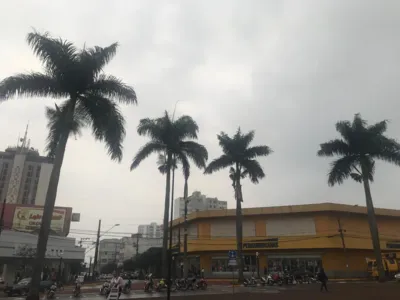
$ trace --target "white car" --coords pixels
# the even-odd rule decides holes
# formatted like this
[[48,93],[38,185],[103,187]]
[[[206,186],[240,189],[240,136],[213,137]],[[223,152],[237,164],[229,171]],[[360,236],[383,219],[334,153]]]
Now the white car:
[[400,273],[399,273],[394,276],[394,277],[396,281],[400,282]]

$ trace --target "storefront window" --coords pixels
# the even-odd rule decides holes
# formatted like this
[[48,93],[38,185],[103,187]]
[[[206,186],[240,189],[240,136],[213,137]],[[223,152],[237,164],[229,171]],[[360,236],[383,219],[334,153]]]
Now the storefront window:
[[255,272],[256,270],[257,263],[256,260],[256,256],[254,255],[245,255],[244,258],[244,271],[247,272]]
[[230,271],[230,268],[228,266],[228,259],[226,258],[212,258],[212,272],[226,272]]
[[318,272],[319,268],[323,265],[320,259],[314,259],[292,258],[272,258],[268,260],[268,272],[291,272],[300,271],[302,272],[307,271],[314,274]]

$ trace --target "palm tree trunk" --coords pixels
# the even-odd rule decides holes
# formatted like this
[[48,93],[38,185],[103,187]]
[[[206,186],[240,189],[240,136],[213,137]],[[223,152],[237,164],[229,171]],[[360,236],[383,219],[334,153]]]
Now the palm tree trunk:
[[[167,167],[166,181],[165,202],[164,212],[163,227],[163,240],[162,263],[162,276],[167,279],[168,265],[168,232],[169,214],[170,192],[171,171],[170,167]],[[167,166],[170,166],[172,158],[172,154],[168,153],[167,158]]]
[[[69,134],[68,128],[65,133],[61,135],[59,143],[56,150],[51,176],[50,178],[43,211],[42,221],[39,233],[36,254],[35,261],[34,259],[31,287],[26,300],[39,300],[39,291],[42,271],[45,259],[46,250],[55,203],[57,194],[59,179]],[[76,101],[72,100],[72,104],[68,112],[68,115],[66,119],[72,122]],[[65,125],[69,128],[69,124]]]
[[377,265],[379,280],[381,282],[385,280],[385,273],[383,265],[381,249],[378,229],[371,192],[369,182],[368,174],[366,168],[362,166],[363,182],[366,199],[366,204],[367,208],[368,218],[374,253]]
[[236,184],[236,192],[235,190],[236,198],[236,228],[237,250],[237,257],[239,269],[238,279],[240,283],[244,281],[243,269],[244,271],[244,264],[242,251],[243,237],[243,230],[242,225],[243,227],[242,213],[241,202],[243,201],[242,198],[240,179],[237,179]]
[[[174,194],[175,174],[175,167],[173,164],[172,169],[172,179],[171,200],[171,210],[170,217],[169,238],[169,247],[168,264],[168,268],[167,277],[169,281],[171,279],[172,259],[172,242],[173,232],[172,228],[173,216],[173,208]],[[167,289],[167,299],[170,299],[171,288],[171,284],[169,283],[168,282]],[[173,157],[173,161],[175,162],[175,154]]]
[[188,246],[187,248],[188,240],[188,229],[187,218],[188,194],[188,178],[185,178],[184,191],[184,278],[186,278],[188,274],[188,261],[187,256]]

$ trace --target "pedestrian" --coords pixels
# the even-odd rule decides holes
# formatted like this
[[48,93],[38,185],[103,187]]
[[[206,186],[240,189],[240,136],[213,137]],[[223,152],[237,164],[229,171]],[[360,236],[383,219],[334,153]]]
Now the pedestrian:
[[327,285],[328,278],[323,268],[320,268],[320,270],[317,276],[318,279],[321,283],[320,290],[322,293],[324,288],[326,292],[328,292]]

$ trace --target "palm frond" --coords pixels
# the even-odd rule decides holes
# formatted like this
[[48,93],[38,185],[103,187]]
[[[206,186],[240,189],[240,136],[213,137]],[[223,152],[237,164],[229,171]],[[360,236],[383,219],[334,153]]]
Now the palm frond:
[[372,134],[377,136],[382,135],[387,131],[388,122],[389,122],[388,120],[384,120],[382,121],[370,126],[368,126],[367,130]]
[[367,125],[368,125],[366,120],[362,119],[361,114],[357,113],[358,114],[355,114],[352,124],[352,127],[353,131],[361,131],[365,130]]
[[338,121],[335,126],[337,131],[338,132],[339,132],[343,139],[348,143],[349,143],[352,137],[352,126],[350,122],[348,121]]
[[74,135],[81,135],[81,129],[86,125],[88,121],[84,112],[78,108],[76,108],[72,120],[68,120],[67,112],[70,107],[71,103],[70,101],[66,101],[60,106],[55,105],[55,108],[50,107],[46,107],[46,116],[48,120],[47,128],[49,129],[48,136],[46,142],[46,152],[48,157],[54,158],[56,149],[61,137],[63,134]]
[[[369,181],[373,182],[374,178],[375,168],[375,161],[370,157],[366,157],[362,159],[361,162],[362,163],[364,168],[361,169],[364,170],[368,173],[366,174],[367,176]],[[363,173],[362,175],[364,175]]]
[[63,40],[59,38],[54,38],[50,37],[49,33],[40,34],[39,32],[35,31],[28,34],[26,39],[28,43],[31,47],[34,53],[42,62],[47,70],[52,73],[60,75],[60,72],[64,71],[74,63],[76,59],[76,49],[74,45],[70,42]]
[[217,135],[218,142],[224,154],[231,154],[232,150],[232,146],[234,143],[233,139],[228,135],[224,132],[221,132],[221,133]]
[[130,168],[130,170],[132,170],[138,167],[142,161],[152,154],[153,153],[155,153],[164,152],[166,149],[165,145],[156,142],[150,141],[141,148],[139,150],[134,158]]
[[[255,133],[256,132],[252,130],[245,134],[243,134],[239,136],[238,137],[241,142],[243,149],[247,149],[251,143],[254,139]],[[239,133],[240,131],[240,127],[238,131]],[[236,140],[236,135],[235,138]]]
[[186,180],[189,178],[190,174],[190,164],[187,157],[184,153],[181,152],[176,154],[176,160],[182,165],[182,169],[183,175]]
[[145,118],[146,119],[141,119],[137,128],[137,133],[141,136],[147,136],[154,140],[161,141],[163,140],[163,129],[164,129],[158,121],[159,120],[155,119]]
[[214,159],[206,168],[204,172],[206,174],[211,174],[220,170],[228,167],[234,164],[234,162],[231,157],[230,157],[226,155],[223,155],[218,158]]
[[246,149],[244,155],[247,159],[253,159],[257,157],[263,156],[267,156],[272,153],[272,150],[267,146],[263,146],[263,145],[261,146],[254,146]]
[[[166,155],[160,153],[157,160],[158,170],[159,170],[161,174],[166,174],[168,170],[168,167]],[[171,167],[171,168],[176,169],[178,168],[177,163],[177,159],[172,158]]]
[[339,139],[337,139],[321,144],[320,145],[320,149],[317,153],[318,156],[326,156],[330,157],[336,155],[342,156],[349,155],[351,152],[349,145],[344,141]]
[[111,75],[107,75],[101,74],[103,75],[99,75],[96,81],[88,87],[89,93],[95,95],[99,95],[106,98],[111,98],[112,100],[116,100],[128,104],[137,104],[137,99],[136,94],[133,88],[128,85],[124,83],[119,79]]
[[201,168],[205,168],[206,166],[206,162],[208,159],[208,152],[206,148],[202,145],[193,141],[181,141],[179,144],[181,151],[187,156],[195,163],[197,167]]
[[64,98],[68,97],[68,94],[63,91],[57,81],[49,76],[39,73],[34,72],[27,74],[20,74],[12,76],[6,78],[0,82],[0,100],[6,100],[14,96],[41,97]]
[[252,183],[256,184],[259,183],[259,180],[265,177],[265,174],[259,162],[253,159],[249,160],[246,160],[242,162],[242,166],[247,175],[250,179]]
[[352,179],[359,183],[362,183],[362,176],[360,174],[356,173],[351,173],[350,176]]
[[178,140],[182,140],[187,138],[192,139],[197,139],[198,137],[197,135],[199,128],[197,124],[193,119],[192,117],[185,115],[179,118],[173,122],[174,131]]
[[96,46],[92,48],[87,49],[83,48],[79,55],[80,59],[80,62],[84,65],[84,69],[90,71],[93,78],[97,77],[100,72],[103,71],[104,66],[111,61],[111,60],[116,54],[118,46],[118,43],[114,43],[107,47],[102,47]]
[[328,175],[328,184],[329,186],[333,186],[336,184],[341,184],[345,181],[344,180],[348,178],[352,172],[353,167],[352,167],[355,163],[357,159],[356,157],[352,156],[346,156],[336,160],[331,163],[331,169]]
[[85,97],[81,97],[79,103],[86,112],[91,122],[92,131],[95,138],[100,141],[105,141],[106,146],[111,159],[121,161],[123,153],[123,148],[122,144],[126,134],[124,124],[125,126],[125,120],[116,103],[106,98],[96,95],[90,95]]

